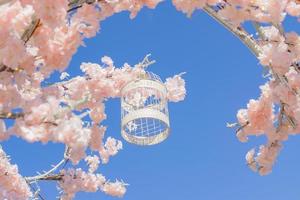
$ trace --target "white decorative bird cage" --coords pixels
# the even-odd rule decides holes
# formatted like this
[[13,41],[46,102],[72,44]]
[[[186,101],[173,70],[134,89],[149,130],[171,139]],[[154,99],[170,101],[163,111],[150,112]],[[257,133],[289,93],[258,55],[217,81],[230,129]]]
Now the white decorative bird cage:
[[168,108],[167,91],[165,86],[157,75],[146,71],[145,74],[142,74],[139,79],[129,83],[122,89],[121,108],[121,130],[122,128],[121,134],[125,140],[131,143],[139,145],[152,145],[157,144],[163,141],[168,137],[170,130]]

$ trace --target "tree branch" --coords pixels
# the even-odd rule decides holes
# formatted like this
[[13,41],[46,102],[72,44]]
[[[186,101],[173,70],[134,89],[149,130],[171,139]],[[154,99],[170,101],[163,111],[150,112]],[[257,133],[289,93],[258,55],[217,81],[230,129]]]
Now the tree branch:
[[[33,180],[35,181],[58,181],[62,180],[63,176],[63,174],[52,174],[52,175],[37,177]],[[24,178],[27,180],[28,180],[28,178]]]
[[220,16],[214,9],[209,6],[205,6],[203,9],[205,12],[218,22],[244,43],[257,58],[259,55],[260,49],[255,40],[245,31],[235,27]]
[[[28,28],[27,28],[23,34],[22,33],[21,39],[24,43],[25,46],[26,44],[29,40],[37,28],[40,23],[40,20],[36,18],[35,14],[32,18],[32,21]],[[2,63],[0,65],[0,72],[6,71],[9,72],[13,73],[15,72],[22,71],[22,69],[21,68],[13,69],[6,66]]]
[[[258,57],[260,53],[260,48],[254,39],[246,32],[238,28],[236,28],[220,16],[218,14],[214,9],[208,6],[206,6],[202,9],[223,26],[238,38],[247,46],[254,55],[258,58]],[[253,22],[253,25],[256,30],[261,38],[265,40],[265,36],[262,31],[261,28],[260,24],[256,22]],[[285,113],[284,109],[283,109],[281,115],[284,114],[288,123],[294,128],[298,127],[297,126],[297,125],[293,119]],[[283,77],[278,76],[272,69],[272,67],[269,67],[276,79],[277,76],[277,80],[284,83],[287,87],[291,89],[288,84],[288,83],[285,82]],[[283,33],[283,27],[280,25],[275,25],[275,27],[281,32],[279,33]],[[284,107],[283,103],[280,103],[281,108],[284,108]],[[280,127],[282,123],[282,120],[280,120]],[[294,93],[296,92],[292,90],[290,90]],[[245,127],[244,126],[244,125],[240,127],[241,128]],[[280,128],[279,126],[277,130],[281,129]],[[283,117],[279,116],[279,119]],[[238,131],[240,130],[239,128]]]
[[96,2],[96,0],[75,0],[73,1],[68,4],[69,8],[67,12],[71,12],[81,7],[86,3],[88,4],[92,4]]
[[27,43],[35,31],[39,25],[40,23],[40,19],[39,19],[34,15],[31,23],[28,29],[26,29],[21,38],[21,40],[23,40],[25,44]]
[[[32,36],[39,25],[40,23],[40,19],[39,19],[34,15],[31,23],[29,26],[22,35],[21,38],[25,45],[30,39],[31,37]],[[74,0],[69,3],[69,10],[67,11],[68,13],[77,9],[83,6],[84,3],[91,4],[95,3],[97,1],[95,0]],[[21,68],[13,69],[6,66],[2,63],[0,63],[0,73],[4,71],[10,72],[12,73],[20,71],[22,71],[22,69]],[[0,6],[3,4],[10,2],[12,0],[0,0]],[[100,1],[102,0],[97,0]]]
[[29,183],[32,182],[39,180],[61,180],[61,179],[63,175],[59,174],[53,174],[59,167],[64,165],[69,159],[70,148],[66,146],[65,152],[64,154],[64,158],[57,164],[51,169],[48,171],[40,175],[29,177],[25,177],[25,180],[29,182]]
[[0,113],[0,119],[14,119],[22,117],[24,117],[24,113],[14,113],[11,112],[7,113]]

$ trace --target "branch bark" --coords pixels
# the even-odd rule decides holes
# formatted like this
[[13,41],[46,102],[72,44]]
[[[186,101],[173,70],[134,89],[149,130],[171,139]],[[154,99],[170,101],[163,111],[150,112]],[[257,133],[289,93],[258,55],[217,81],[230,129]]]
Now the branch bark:
[[[33,180],[35,181],[58,181],[62,180],[63,176],[63,174],[53,174],[51,175],[38,177]],[[28,180],[30,179],[26,178],[24,179]]]
[[70,148],[66,146],[65,152],[64,154],[64,158],[57,164],[51,169],[48,171],[40,175],[29,177],[25,177],[25,180],[30,183],[35,181],[42,180],[61,180],[63,176],[62,174],[53,174],[57,169],[67,163],[69,159]]
[[203,9],[205,12],[218,22],[229,31],[243,42],[256,57],[260,56],[259,55],[260,49],[256,42],[247,32],[236,27],[231,24],[221,17],[214,9],[207,5]]
[[22,117],[24,117],[24,113],[14,113],[11,112],[7,113],[0,113],[0,119],[14,119]]

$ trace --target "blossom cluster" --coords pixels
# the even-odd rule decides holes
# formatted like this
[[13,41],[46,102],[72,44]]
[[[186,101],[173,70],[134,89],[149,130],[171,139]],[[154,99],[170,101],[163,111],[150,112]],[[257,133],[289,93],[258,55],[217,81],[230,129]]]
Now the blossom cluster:
[[[299,95],[300,87],[300,69],[299,65],[300,57],[300,36],[295,32],[285,32],[282,23],[288,17],[296,17],[299,22],[300,12],[300,2],[296,0],[200,0],[196,1],[190,0],[172,0],[177,9],[191,16],[194,11],[198,9],[202,9],[217,18],[231,30],[239,35],[242,32],[241,40],[247,39],[251,44],[247,44],[257,56],[262,66],[269,72],[267,82],[260,87],[261,91],[261,95],[257,100],[251,99],[248,104],[246,109],[242,109],[238,111],[237,115],[239,127],[237,131],[237,137],[242,142],[248,141],[248,136],[255,135],[265,135],[267,139],[267,144],[260,146],[257,154],[255,148],[251,149],[246,156],[246,160],[248,165],[252,170],[257,171],[262,175],[270,173],[278,155],[282,147],[282,142],[288,139],[289,135],[294,135],[300,133],[300,99]],[[247,21],[251,21],[256,29],[256,37],[247,32],[243,26]]]
[[234,25],[237,26],[246,21],[253,21],[258,22],[278,24],[282,22],[288,14],[289,15],[295,17],[300,17],[300,6],[299,1],[295,0],[225,0],[186,0],[171,0],[177,9],[191,16],[194,11],[198,9],[202,9],[206,6],[215,6],[219,9],[218,12],[221,17],[229,21]]
[[0,176],[1,174],[0,183],[0,199],[10,199],[21,200],[28,199],[33,196],[32,195],[31,191],[24,178],[19,174],[17,165],[12,165],[4,151],[0,147]]
[[260,46],[262,50],[259,57],[261,64],[268,67],[272,76],[265,85],[261,86],[261,97],[257,100],[250,100],[247,109],[241,109],[237,115],[239,123],[245,125],[237,134],[238,138],[242,141],[247,141],[247,136],[252,135],[258,135],[265,134],[268,140],[267,144],[260,147],[255,162],[252,161],[254,156],[252,149],[246,156],[247,162],[255,171],[258,170],[262,174],[266,174],[270,172],[278,154],[282,146],[281,142],[287,140],[289,135],[294,135],[300,131],[299,120],[300,102],[300,98],[298,94],[300,87],[300,76],[297,64],[300,57],[299,51],[296,46],[299,45],[299,37],[295,32],[285,33],[283,36],[278,29],[273,26],[268,26],[261,29],[266,41],[260,41]]
[[[105,140],[106,127],[102,126],[101,122],[106,119],[105,108],[105,101],[110,98],[119,98],[123,87],[129,82],[137,79],[145,70],[139,65],[131,66],[125,63],[121,68],[115,67],[112,59],[106,56],[102,58],[102,64],[84,62],[80,67],[84,75],[70,78],[64,71],[79,47],[84,44],[83,39],[95,36],[100,29],[102,21],[116,13],[130,11],[130,17],[134,18],[143,7],[155,8],[161,0],[10,0],[0,1],[0,114],[6,118],[15,119],[13,126],[7,128],[4,121],[0,119],[0,140],[4,141],[13,136],[19,137],[29,142],[54,142],[66,144],[70,149],[67,156],[75,166],[84,158],[89,167],[88,173],[79,168],[60,171],[64,178],[58,182],[63,191],[63,199],[72,199],[78,191],[93,191],[101,190],[111,195],[122,196],[126,190],[123,183],[118,181],[114,183],[107,182],[103,176],[97,172],[99,164],[104,164],[122,148],[122,142],[110,137]],[[253,148],[246,154],[246,160],[250,168],[262,174],[266,174],[270,172],[284,141],[290,135],[297,134],[300,130],[300,101],[298,93],[300,86],[299,72],[300,46],[299,36],[296,32],[285,33],[281,25],[287,16],[299,18],[300,14],[300,4],[297,0],[173,0],[174,7],[190,16],[197,9],[207,10],[232,30],[245,32],[243,25],[245,21],[251,21],[258,25],[259,37],[248,35],[242,35],[254,44],[260,62],[270,73],[267,83],[261,86],[261,96],[256,100],[250,100],[246,109],[239,110],[237,116],[240,127],[237,132],[237,136],[243,143],[252,135],[265,135],[268,139],[267,144],[260,147],[258,154]],[[14,184],[5,182],[0,194],[7,199],[18,199],[21,192],[21,199],[27,199],[31,194],[25,182],[6,157],[2,156],[2,167],[4,172],[15,171]],[[168,100],[176,102],[182,100],[185,96],[185,83],[179,74],[171,78],[167,79],[165,85],[168,91]],[[45,86],[45,80],[56,70],[61,71],[61,82]],[[93,156],[85,154],[88,149],[92,150]],[[91,122],[87,123],[84,119],[88,116]],[[13,110],[18,110],[22,113],[13,114]],[[21,189],[16,192],[12,187]]]
[[[209,11],[214,13],[222,21],[229,24],[229,29],[237,31],[243,31],[243,36],[249,39],[252,43],[250,47],[256,53],[261,65],[269,71],[267,83],[261,86],[261,95],[257,100],[251,99],[248,104],[246,109],[239,110],[237,114],[238,121],[240,126],[237,131],[237,137],[242,142],[246,142],[251,135],[265,135],[267,139],[267,144],[260,146],[257,154],[255,148],[249,151],[246,156],[246,160],[248,165],[252,170],[257,171],[262,175],[270,173],[278,155],[282,147],[282,142],[288,139],[288,136],[296,134],[300,132],[300,100],[299,96],[300,82],[300,69],[298,64],[300,59],[300,44],[299,35],[295,32],[284,32],[282,22],[289,16],[299,18],[300,14],[300,2],[293,0],[236,0],[230,0],[224,1],[220,0],[212,1],[205,0],[195,1],[173,0],[173,2],[179,10],[191,15],[194,10],[201,8],[207,10],[208,5],[213,5]],[[247,21],[251,21],[256,29],[258,37],[251,36],[244,30],[243,25]]]
[[[80,77],[75,77],[71,79],[54,84],[47,87],[39,88],[39,95],[35,98],[23,102],[22,107],[25,116],[16,119],[14,125],[6,130],[5,123],[1,120],[1,130],[0,135],[2,140],[7,139],[12,136],[17,136],[29,142],[41,142],[46,143],[50,141],[66,144],[70,149],[68,157],[74,164],[78,164],[80,160],[85,159],[90,167],[89,172],[91,176],[97,169],[100,162],[98,157],[92,157],[85,154],[88,148],[98,153],[103,164],[107,163],[110,157],[116,155],[122,147],[122,142],[110,137],[103,143],[106,127],[99,124],[106,118],[105,109],[105,103],[106,99],[120,97],[122,88],[129,82],[138,78],[141,73],[145,73],[144,69],[137,67],[132,67],[126,64],[121,68],[114,67],[112,60],[108,57],[103,57],[103,66],[93,63],[83,63],[80,67],[85,75]],[[166,84],[171,93],[175,91],[179,97],[170,97],[170,100],[182,100],[185,94],[185,90],[183,87],[185,81],[176,75],[175,78],[169,78]],[[83,118],[87,115],[90,117],[91,121],[90,125],[85,125]],[[105,186],[107,191],[111,191],[114,184]],[[74,109],[82,113],[78,115],[73,114]]]
[[[80,45],[84,45],[83,40],[95,36],[100,29],[101,22],[115,13],[128,10],[132,19],[145,6],[153,9],[161,0],[138,0],[118,1],[100,0],[96,1],[62,0],[13,0],[9,1],[0,1],[0,115],[0,141],[8,140],[12,136],[18,137],[29,142],[41,142],[45,144],[49,142],[62,143],[69,148],[65,158],[71,161],[74,167],[68,170],[63,170],[59,173],[63,178],[57,182],[62,190],[62,199],[72,199],[80,191],[93,192],[100,190],[110,195],[121,197],[126,192],[125,184],[121,182],[108,182],[98,171],[99,165],[108,163],[110,157],[116,155],[123,147],[121,142],[113,138],[104,136],[107,128],[101,125],[102,121],[106,119],[105,108],[105,101],[111,98],[120,98],[121,90],[127,83],[136,79],[145,71],[141,65],[131,66],[127,64],[119,68],[114,66],[112,59],[105,55],[101,60],[103,64],[89,63],[81,63],[82,76],[71,77],[64,71]],[[1,162],[3,174],[7,174],[8,179],[2,179],[0,196],[9,199],[28,199],[31,194],[29,186],[18,172],[16,166],[9,164],[9,160],[3,157]],[[170,90],[169,101],[175,101],[183,100],[185,93],[184,80],[175,76],[174,80],[169,78],[166,85]],[[61,82],[50,84],[45,84],[45,80],[51,76],[55,70],[61,72]],[[88,173],[75,166],[82,160],[85,160],[89,168]],[[15,119],[12,126],[6,128],[5,118]],[[86,154],[87,150],[91,150],[91,155]],[[16,109],[21,113],[13,113]],[[9,178],[15,181],[9,182]]]
[[114,182],[110,182],[106,180],[104,176],[100,174],[96,174],[89,172],[85,172],[80,168],[75,169],[62,170],[61,173],[63,175],[63,179],[59,182],[59,186],[63,191],[64,193],[61,198],[63,200],[69,200],[74,198],[76,193],[80,191],[91,192],[95,192],[99,190],[100,190],[112,196],[122,197],[125,194],[126,190],[125,183],[118,181]]

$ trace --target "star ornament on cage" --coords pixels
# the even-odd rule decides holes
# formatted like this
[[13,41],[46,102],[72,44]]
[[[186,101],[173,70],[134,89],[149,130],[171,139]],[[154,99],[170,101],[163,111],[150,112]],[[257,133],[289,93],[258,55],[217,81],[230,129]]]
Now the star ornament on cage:
[[145,72],[140,75],[138,79],[125,85],[121,92],[121,135],[127,142],[139,145],[152,145],[157,144],[165,140],[169,135],[170,131],[170,127],[168,107],[167,89],[161,80],[156,74],[149,72]]

